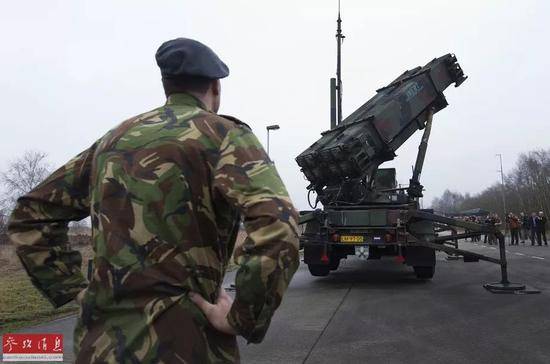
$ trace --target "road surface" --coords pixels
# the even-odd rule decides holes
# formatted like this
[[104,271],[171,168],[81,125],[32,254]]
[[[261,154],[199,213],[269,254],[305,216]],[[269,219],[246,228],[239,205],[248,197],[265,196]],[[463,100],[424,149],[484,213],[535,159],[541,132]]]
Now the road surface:
[[[550,248],[526,245],[507,247],[510,267],[509,271],[510,279],[542,290],[541,294],[521,295],[488,293],[481,284],[499,280],[499,266],[485,262],[467,263],[460,261],[447,261],[444,254],[438,254],[435,278],[430,281],[418,281],[410,268],[391,260],[365,262],[353,258],[343,262],[338,270],[323,278],[311,277],[305,265],[301,266],[294,279],[263,343],[249,346],[241,340],[241,354],[243,363],[456,363],[550,363]],[[70,349],[75,318],[68,318],[22,331],[47,332],[63,332],[66,336],[66,347]],[[498,257],[498,250],[482,244],[461,243],[461,247]],[[66,353],[67,361],[72,359],[72,353]],[[226,284],[230,283],[233,275],[229,275]]]

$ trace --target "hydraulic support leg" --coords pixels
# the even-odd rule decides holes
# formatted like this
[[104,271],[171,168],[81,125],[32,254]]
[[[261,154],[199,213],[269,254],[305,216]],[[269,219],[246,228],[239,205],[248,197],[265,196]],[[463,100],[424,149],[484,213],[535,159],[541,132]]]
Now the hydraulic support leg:
[[501,278],[501,282],[488,283],[483,286],[488,290],[493,293],[519,293],[526,290],[526,286],[522,284],[516,283],[511,283],[508,279],[507,264],[505,243],[505,239],[503,234],[499,230],[495,234],[498,240],[499,246],[500,256]]
[[[432,242],[418,241],[418,244],[425,246],[451,254],[459,254],[463,256],[465,261],[469,259],[489,261],[500,265],[501,271],[501,278],[500,282],[490,283],[484,284],[484,287],[492,293],[516,293],[520,294],[535,293],[540,293],[540,291],[532,288],[528,288],[523,284],[509,282],[508,276],[506,251],[504,235],[497,229],[493,226],[484,225],[467,222],[462,221],[422,211],[409,211],[409,218],[411,218],[431,221],[453,227],[461,227],[470,231],[469,233],[438,237]],[[469,237],[477,233],[494,233],[498,240],[500,256],[499,259],[459,249],[445,244],[449,244],[453,239]]]

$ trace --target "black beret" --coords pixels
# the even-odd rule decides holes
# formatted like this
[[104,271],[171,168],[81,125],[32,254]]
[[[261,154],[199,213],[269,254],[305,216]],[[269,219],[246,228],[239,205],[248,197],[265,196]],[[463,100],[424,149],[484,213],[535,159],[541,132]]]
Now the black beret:
[[163,43],[156,52],[156,60],[161,72],[163,78],[176,78],[182,76],[193,76],[202,77],[210,79],[219,79],[229,76],[229,70],[226,64],[207,46],[197,41],[186,38],[177,38]]

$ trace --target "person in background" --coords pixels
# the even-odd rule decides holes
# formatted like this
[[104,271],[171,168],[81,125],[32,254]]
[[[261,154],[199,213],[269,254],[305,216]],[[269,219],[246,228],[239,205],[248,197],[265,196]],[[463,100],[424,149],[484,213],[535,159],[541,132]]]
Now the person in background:
[[[499,226],[502,224],[500,219],[496,213],[495,213],[488,215],[484,223],[495,226]],[[485,241],[483,242],[486,242],[490,245],[496,244],[496,236],[494,233],[490,233],[485,235]]]
[[[470,220],[470,216],[462,216],[458,218],[460,219],[460,220],[465,222],[469,222]],[[471,233],[471,231],[467,229],[465,229],[464,232],[466,234]],[[473,237],[472,236],[471,241],[473,241]],[[466,241],[467,241],[467,238],[463,239]]]
[[[471,216],[468,218],[469,222],[476,223],[478,223],[477,218],[475,216]],[[472,236],[471,241],[474,242],[480,241],[480,235],[474,235],[476,236]]]
[[542,244],[542,239],[544,242],[545,246],[548,246],[545,230],[546,232],[546,223],[547,219],[544,215],[543,211],[540,211],[538,215],[538,221],[536,229],[537,239],[538,245],[541,246]]
[[511,231],[510,225],[512,212],[508,212],[510,213],[504,215],[504,223],[505,229],[504,234],[506,238],[506,233],[509,229]]
[[[491,244],[491,239],[490,235],[492,235],[487,233],[484,236],[484,244],[488,244],[487,243]],[[484,224],[490,225],[491,223],[491,216],[489,215],[487,215],[483,222],[484,222]]]
[[510,245],[519,245],[519,237],[520,233],[521,225],[520,221],[517,216],[512,213],[510,213],[508,217],[509,224],[511,235],[511,241]]
[[[466,216],[465,219],[465,221],[470,222],[472,222],[472,216]],[[475,241],[475,237],[473,235],[470,239],[471,242],[474,242]],[[470,232],[469,230],[465,230],[466,233],[466,231]]]
[[[536,233],[537,229],[538,221],[538,217],[536,213],[534,212],[533,211],[529,220],[530,235],[531,245],[534,246],[535,244],[535,239],[537,235]],[[541,245],[539,239],[537,244]]]
[[527,240],[529,235],[529,220],[528,216],[526,216],[524,212],[521,212],[520,214],[521,232],[520,230],[521,236],[521,243],[525,245],[525,240]]
[[[493,225],[500,229],[501,224],[502,226],[502,221],[497,213],[494,213],[492,217],[492,221]],[[492,234],[492,240],[495,245],[498,245],[498,242],[495,234]]]
[[[478,223],[476,224],[481,224],[482,222],[480,217],[479,216],[475,216],[474,218],[473,216],[473,222]],[[480,242],[481,240],[481,235],[478,235],[474,237],[476,242]]]

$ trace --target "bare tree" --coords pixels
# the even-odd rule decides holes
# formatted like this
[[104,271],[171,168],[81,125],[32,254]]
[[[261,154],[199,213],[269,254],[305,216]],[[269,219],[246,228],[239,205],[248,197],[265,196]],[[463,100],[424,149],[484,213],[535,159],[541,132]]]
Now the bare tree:
[[0,243],[2,243],[3,237],[6,232],[7,224],[7,215],[4,211],[0,209]]
[[7,241],[7,235],[6,237],[9,209],[8,204],[8,200],[5,198],[0,194],[0,244],[5,244]]
[[43,152],[35,151],[26,151],[22,156],[10,162],[6,170],[0,173],[0,182],[4,191],[2,198],[0,198],[0,209],[3,209],[5,214],[11,210],[19,197],[29,192],[41,182],[50,174],[51,168],[46,160],[47,154]]
[[444,192],[441,197],[434,199],[432,203],[432,208],[438,212],[441,212],[447,214],[451,214],[458,213],[462,207],[462,205],[466,197],[459,193],[451,191],[447,189]]

